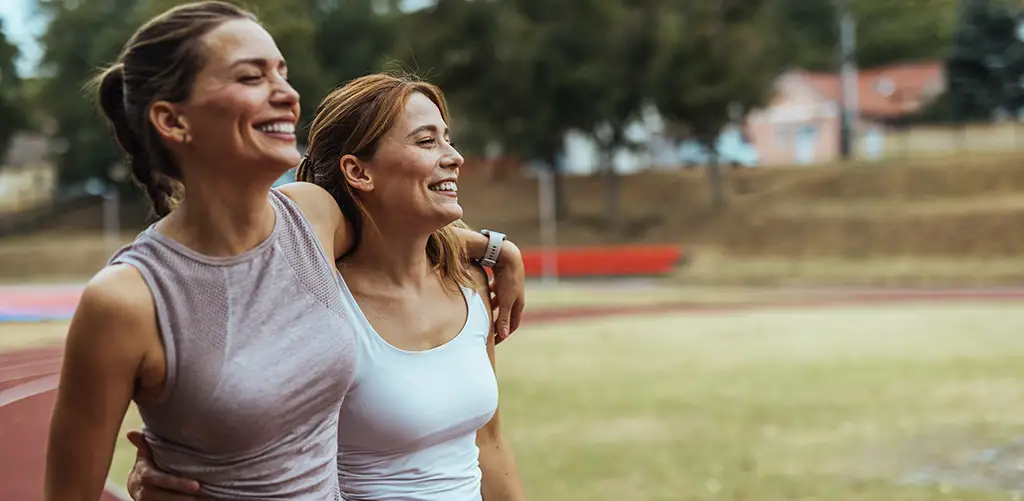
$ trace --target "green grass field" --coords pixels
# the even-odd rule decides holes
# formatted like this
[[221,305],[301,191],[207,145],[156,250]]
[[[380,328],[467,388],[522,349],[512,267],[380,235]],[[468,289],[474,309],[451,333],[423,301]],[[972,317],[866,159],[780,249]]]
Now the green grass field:
[[[845,501],[860,500],[1009,499],[1008,492],[957,489],[953,484],[910,486],[900,480],[924,467],[945,467],[970,474],[969,456],[1019,437],[1024,429],[1024,339],[1020,338],[1024,309],[1016,305],[899,306],[811,311],[767,311],[725,315],[670,315],[642,318],[604,319],[528,328],[499,350],[503,413],[507,431],[515,446],[532,500],[812,500]],[[1016,484],[1024,489],[1024,474]]]
[[[1024,436],[1024,304],[995,303],[900,304],[812,310],[769,310],[722,314],[675,314],[595,319],[526,326],[497,350],[505,431],[514,446],[531,500],[571,501],[738,500],[902,501],[952,499],[971,501],[1012,499],[1014,488],[1024,490],[1024,453],[1007,452],[1009,461],[981,463],[974,456]],[[122,440],[110,476],[121,486],[135,452]],[[928,468],[947,472],[922,485],[909,482],[910,477]],[[971,481],[989,485],[970,489],[957,483]],[[131,414],[125,428],[138,427],[137,415]],[[530,296],[541,302],[544,293]]]

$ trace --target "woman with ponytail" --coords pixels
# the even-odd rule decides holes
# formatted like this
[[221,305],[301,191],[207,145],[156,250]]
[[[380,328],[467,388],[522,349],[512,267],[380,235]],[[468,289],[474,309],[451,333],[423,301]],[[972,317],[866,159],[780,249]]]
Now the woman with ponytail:
[[[311,183],[270,189],[283,172],[299,163],[295,133],[299,112],[298,96],[287,80],[287,67],[274,41],[252,14],[225,2],[206,1],[176,6],[138,28],[115,63],[96,80],[98,100],[138,184],[145,189],[158,220],[118,253],[88,282],[70,325],[48,443],[45,494],[46,501],[95,501],[103,489],[120,425],[132,400],[142,416],[146,446],[156,467],[198,481],[197,495],[208,499],[340,500],[336,462],[339,408],[354,379],[357,365],[353,308],[339,293],[335,261],[354,245],[348,221],[330,193]],[[495,267],[495,292],[513,330],[518,320],[522,295],[522,268],[514,245],[500,247],[502,263]],[[487,235],[458,229],[470,257],[496,250]]]
[[[139,116],[129,116],[125,92],[125,63],[115,63],[97,78],[98,98],[100,109],[106,117],[113,130],[116,141],[129,162],[133,178],[145,191],[152,204],[153,211],[157,217],[163,217],[170,213],[180,194],[181,174],[164,148],[147,148],[144,143],[149,132],[145,124],[135,124]],[[137,131],[145,131],[141,137]]]
[[[441,90],[411,77],[378,74],[359,78],[325,96],[311,125],[307,153],[296,173],[297,180],[315,184],[330,193],[350,224],[355,238],[338,263],[343,301],[352,308],[358,364],[353,384],[342,406],[339,423],[338,472],[342,497],[349,501],[513,501],[525,499],[514,456],[500,428],[490,297],[485,273],[467,259],[459,239],[458,172],[464,161],[450,140],[448,110]],[[136,501],[184,501],[196,498],[135,494],[144,489],[185,483],[187,479],[158,472],[145,457],[139,459],[129,479],[129,491]]]

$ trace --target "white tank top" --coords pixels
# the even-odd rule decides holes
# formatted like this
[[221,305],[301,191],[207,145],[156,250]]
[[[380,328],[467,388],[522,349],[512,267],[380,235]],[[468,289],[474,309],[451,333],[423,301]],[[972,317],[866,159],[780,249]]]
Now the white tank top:
[[343,300],[351,306],[359,361],[354,381],[344,400],[339,421],[338,476],[343,499],[350,501],[481,501],[481,474],[476,434],[494,415],[498,402],[497,382],[486,349],[491,323],[487,306],[476,291],[462,287],[468,310],[466,322],[456,337],[444,345],[425,351],[407,351],[396,348],[378,335],[361,311],[343,279],[339,278]]

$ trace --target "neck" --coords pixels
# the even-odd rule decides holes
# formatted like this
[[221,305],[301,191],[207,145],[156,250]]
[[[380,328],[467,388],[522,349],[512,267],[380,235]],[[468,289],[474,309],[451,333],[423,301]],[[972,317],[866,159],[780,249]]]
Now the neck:
[[214,256],[227,256],[236,255],[254,248],[270,236],[276,221],[276,216],[268,198],[270,184],[255,184],[243,185],[238,179],[204,179],[200,182],[186,183],[185,199],[161,224],[165,225],[168,234],[185,245],[203,254]]
[[426,253],[426,246],[430,234],[411,234],[397,231],[387,232],[383,227],[378,231],[367,223],[361,231],[359,244],[356,250],[344,260],[346,265],[359,268],[361,273],[374,274],[377,283],[384,283],[401,287],[420,288],[429,281],[437,279]]

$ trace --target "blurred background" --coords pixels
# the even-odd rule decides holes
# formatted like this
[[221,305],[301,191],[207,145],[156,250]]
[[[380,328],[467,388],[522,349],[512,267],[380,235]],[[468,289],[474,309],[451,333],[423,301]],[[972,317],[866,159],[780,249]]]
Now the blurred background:
[[[524,247],[667,244],[680,247],[671,273],[683,282],[784,283],[1013,283],[1024,275],[1017,261],[1024,247],[1016,215],[1024,206],[1024,170],[1014,167],[1024,148],[1024,38],[1020,2],[951,0],[477,0],[270,0],[244,2],[259,14],[289,60],[307,120],[326,91],[354,77],[379,70],[411,71],[443,87],[452,102],[454,136],[466,157],[463,198],[469,224],[502,228]],[[0,239],[0,278],[35,280],[92,273],[118,245],[150,222],[141,193],[131,183],[107,131],[82,89],[83,82],[114,57],[139,22],[177,2],[172,0],[4,0],[0,60]],[[76,241],[76,255],[40,260],[53,232]]]
[[[407,70],[441,86],[451,102],[453,136],[468,161],[460,176],[460,199],[470,226],[501,230],[523,248],[531,281],[526,327],[499,350],[504,414],[533,500],[1006,499],[1024,492],[1024,0],[248,0],[287,58],[307,121],[325,92],[363,73]],[[35,352],[38,375],[52,370],[78,287],[152,219],[82,84],[116,56],[133,29],[177,0],[0,0],[0,352]],[[15,444],[15,426],[0,427],[0,445],[12,472],[15,464],[31,479],[39,443]],[[0,398],[0,419],[22,420],[18,441],[45,422],[46,398],[30,410]],[[112,491],[122,484],[131,455],[121,448],[112,470]],[[9,498],[32,501],[33,484]]]

